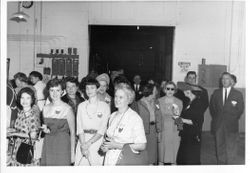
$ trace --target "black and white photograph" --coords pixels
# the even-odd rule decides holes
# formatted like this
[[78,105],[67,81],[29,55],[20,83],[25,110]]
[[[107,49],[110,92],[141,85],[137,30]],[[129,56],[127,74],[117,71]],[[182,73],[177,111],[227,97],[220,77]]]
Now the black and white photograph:
[[234,172],[246,171],[249,154],[247,142],[247,51],[246,47],[247,15],[247,2],[243,0],[209,1],[196,0],[192,1],[179,0],[139,1],[93,1],[89,0],[69,1],[19,1],[3,0],[1,4],[1,147],[1,171],[5,172],[17,167],[26,167],[39,170],[39,167],[58,168],[63,171],[63,167],[83,172],[93,167],[105,170],[107,166],[117,171],[117,167],[128,169],[136,168],[137,171],[149,169],[163,171],[184,171],[188,168],[198,168],[199,172],[209,170],[213,171],[223,169]]

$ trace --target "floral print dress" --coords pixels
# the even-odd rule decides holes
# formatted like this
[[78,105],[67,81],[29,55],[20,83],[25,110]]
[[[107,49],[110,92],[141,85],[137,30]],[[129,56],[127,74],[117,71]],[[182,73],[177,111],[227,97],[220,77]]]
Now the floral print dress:
[[[40,123],[40,117],[39,119],[40,112],[32,108],[31,110],[27,112],[21,111],[18,114],[14,127],[17,131],[18,132],[25,133],[27,134],[31,132],[36,132],[38,135],[39,131]],[[29,138],[16,137],[12,137],[12,139],[10,140],[12,144],[12,150],[10,154],[10,158],[7,162],[7,166],[30,166],[39,165],[39,160],[33,159],[31,164],[23,164],[19,163],[16,159],[16,156],[18,149],[22,142],[27,143],[29,143]],[[36,141],[32,141],[33,147]],[[34,150],[36,149],[35,147]]]

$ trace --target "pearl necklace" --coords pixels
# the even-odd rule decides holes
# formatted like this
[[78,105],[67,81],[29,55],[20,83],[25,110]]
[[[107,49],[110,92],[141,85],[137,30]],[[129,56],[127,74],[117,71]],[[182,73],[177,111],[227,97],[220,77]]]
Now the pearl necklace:
[[90,104],[90,103],[88,100],[87,103],[85,107],[87,115],[91,120],[95,114],[96,116],[97,112],[99,103],[97,100],[96,108],[94,112],[93,113],[89,113],[88,111],[88,107]]

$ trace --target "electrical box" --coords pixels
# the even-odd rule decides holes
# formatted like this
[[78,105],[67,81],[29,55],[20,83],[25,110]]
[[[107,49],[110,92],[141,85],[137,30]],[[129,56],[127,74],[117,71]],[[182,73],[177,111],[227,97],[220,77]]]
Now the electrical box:
[[67,58],[66,60],[65,69],[65,75],[68,76],[72,76],[73,72],[73,71],[72,67],[73,69],[72,59],[71,58]]
[[227,66],[225,65],[199,65],[198,68],[198,84],[204,87],[217,88],[219,87],[220,79],[222,73],[227,71]]

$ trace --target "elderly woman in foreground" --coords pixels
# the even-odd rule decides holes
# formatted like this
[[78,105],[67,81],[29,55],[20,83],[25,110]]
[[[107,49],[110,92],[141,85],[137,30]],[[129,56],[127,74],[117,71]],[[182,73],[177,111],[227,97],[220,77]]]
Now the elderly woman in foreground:
[[[105,160],[104,161],[104,165],[118,165],[143,164],[147,164],[147,158],[144,158],[148,155],[143,153],[145,152],[141,152],[146,149],[146,138],[144,130],[143,122],[139,115],[128,106],[133,101],[135,94],[131,87],[128,84],[122,83],[116,86],[115,91],[115,105],[118,110],[111,114],[108,126],[106,139],[103,144],[101,148],[103,152],[106,152]],[[126,153],[127,151],[131,154]]]

